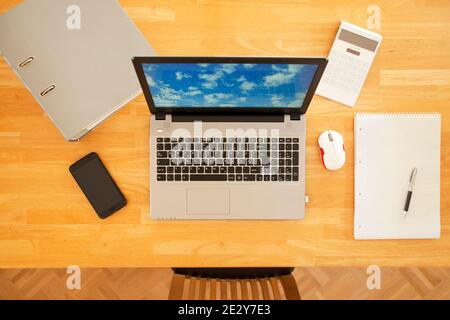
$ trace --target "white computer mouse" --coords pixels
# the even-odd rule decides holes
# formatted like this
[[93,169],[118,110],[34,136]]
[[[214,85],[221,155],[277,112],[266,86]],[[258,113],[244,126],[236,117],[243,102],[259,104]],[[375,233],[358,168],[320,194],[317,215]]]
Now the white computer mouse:
[[331,130],[327,130],[321,134],[318,141],[320,148],[323,163],[325,167],[329,170],[333,171],[338,170],[344,166],[346,159],[345,149],[344,142],[343,138],[341,134],[335,131]]

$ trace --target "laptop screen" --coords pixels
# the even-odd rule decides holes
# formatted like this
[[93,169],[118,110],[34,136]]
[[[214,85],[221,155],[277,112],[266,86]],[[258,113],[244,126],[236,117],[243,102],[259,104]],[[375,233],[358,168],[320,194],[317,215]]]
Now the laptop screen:
[[232,107],[241,108],[301,108],[318,68],[318,64],[257,64],[243,63],[239,64],[233,63],[143,63],[142,67],[156,108],[215,108],[228,108]]

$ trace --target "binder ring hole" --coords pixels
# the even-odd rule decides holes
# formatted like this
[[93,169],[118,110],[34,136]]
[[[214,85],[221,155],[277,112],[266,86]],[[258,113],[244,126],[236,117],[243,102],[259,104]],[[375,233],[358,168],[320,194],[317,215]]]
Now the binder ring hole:
[[34,60],[34,57],[30,57],[21,63],[19,65],[20,68],[23,68]]
[[42,91],[40,95],[43,97],[45,96],[56,88],[56,86],[54,85],[52,85],[50,86],[44,90]]

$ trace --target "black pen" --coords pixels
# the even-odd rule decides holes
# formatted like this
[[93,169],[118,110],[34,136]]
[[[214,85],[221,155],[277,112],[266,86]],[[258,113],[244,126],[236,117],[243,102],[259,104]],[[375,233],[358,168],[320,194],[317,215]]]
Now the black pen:
[[417,168],[414,168],[411,174],[409,184],[407,196],[404,208],[404,217],[406,217],[408,213],[412,195],[413,190],[416,176],[418,171]]

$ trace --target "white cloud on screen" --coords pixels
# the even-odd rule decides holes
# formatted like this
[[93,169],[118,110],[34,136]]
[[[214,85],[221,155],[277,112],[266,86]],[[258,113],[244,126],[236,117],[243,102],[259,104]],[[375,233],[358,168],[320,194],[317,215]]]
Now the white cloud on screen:
[[238,65],[236,64],[221,64],[216,68],[214,73],[208,73],[200,74],[199,77],[202,80],[206,80],[202,83],[202,87],[206,89],[215,89],[218,85],[219,80],[220,80],[226,75],[228,75],[234,73],[237,69]]
[[176,78],[179,82],[180,81],[186,78],[192,78],[192,76],[188,74],[186,74],[182,72],[176,72]]
[[202,84],[203,87],[207,89],[213,89],[217,87],[218,85],[218,80],[222,78],[224,76],[224,72],[222,71],[217,71],[217,72],[210,74],[203,74],[199,75],[199,77],[201,80],[205,80]]
[[179,100],[182,98],[182,94],[181,92],[169,87],[163,86],[165,87],[161,87],[160,90],[159,95],[164,98],[166,99],[173,100]]
[[196,96],[202,94],[202,90],[201,92],[197,87],[190,86],[192,87],[189,87],[187,92],[184,93],[188,96]]
[[295,76],[295,74],[289,73],[277,73],[272,75],[264,77],[264,85],[267,87],[276,87],[291,82],[292,80]]
[[271,99],[273,106],[281,106],[284,104],[282,103],[283,97],[279,95],[273,95],[271,98]]
[[287,68],[283,68],[273,64],[272,69],[275,71],[277,71],[277,73],[267,76],[264,77],[264,85],[267,87],[278,87],[278,86],[286,84],[292,81],[298,74],[301,70],[302,66],[300,65],[288,65],[288,67]]
[[288,104],[288,107],[293,107],[291,108],[297,107],[301,107],[304,101],[306,94],[304,93],[296,93],[295,98],[295,100]]
[[303,67],[303,65],[297,65],[292,64],[288,65],[288,72],[293,73],[299,73]]
[[212,104],[216,104],[220,101],[218,100],[227,100],[233,98],[233,95],[231,94],[216,93],[214,94],[209,94],[204,96],[204,99],[207,103]]
[[243,64],[244,68],[246,69],[250,69],[254,67],[255,66],[257,65],[255,64]]
[[256,87],[257,86],[256,83],[247,81],[244,81],[241,85],[241,90],[245,92],[250,91]]
[[221,71],[226,73],[227,74],[231,74],[235,72],[237,68],[238,65],[236,64],[223,64],[218,67],[218,71]]
[[151,87],[155,87],[157,86],[156,83],[151,76],[147,75],[146,74],[146,79],[149,86]]
[[272,65],[272,69],[275,71],[280,72],[287,70],[277,65]]

